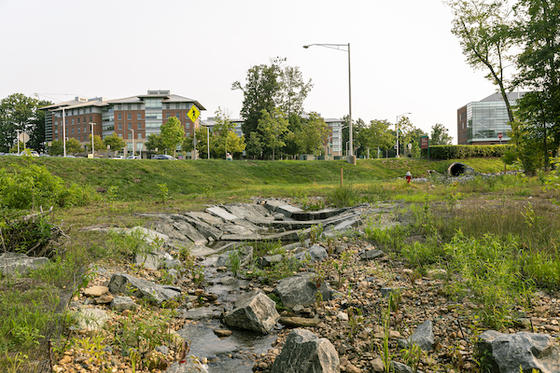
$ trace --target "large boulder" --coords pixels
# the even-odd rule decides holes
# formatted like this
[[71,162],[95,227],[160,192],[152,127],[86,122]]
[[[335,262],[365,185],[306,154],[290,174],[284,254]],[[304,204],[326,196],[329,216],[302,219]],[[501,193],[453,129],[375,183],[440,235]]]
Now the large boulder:
[[108,286],[112,294],[127,294],[131,293],[140,298],[144,298],[155,304],[160,305],[164,302],[171,300],[179,296],[181,293],[181,289],[171,286],[163,286],[147,280],[134,277],[127,274],[113,274]]
[[268,334],[274,327],[280,317],[275,307],[275,302],[263,293],[259,291],[254,291],[241,296],[236,302],[233,310],[225,314],[224,321],[226,325],[236,328],[250,330],[263,334]]
[[433,329],[433,325],[431,320],[427,320],[418,326],[412,335],[409,337],[408,342],[409,345],[415,344],[423,350],[426,351],[432,351],[435,343],[434,338]]
[[0,274],[5,276],[18,274],[22,275],[26,275],[31,271],[45,264],[49,261],[47,257],[30,257],[24,254],[7,252],[0,254]]
[[233,251],[237,251],[237,256],[238,254],[240,266],[246,266],[250,264],[253,258],[253,248],[250,246],[244,246],[220,255],[217,260],[216,265],[217,267],[227,266],[231,265],[231,261],[232,255],[235,255]]
[[191,355],[186,357],[181,362],[175,362],[168,367],[165,373],[208,373],[207,365],[201,363],[197,357]]
[[319,338],[313,333],[304,329],[294,329],[288,336],[280,354],[278,355],[271,368],[271,373],[331,373],[340,372],[340,362],[336,350],[329,340],[325,338]]
[[477,347],[482,370],[499,373],[516,373],[520,372],[520,368],[525,372],[531,372],[535,370],[542,373],[560,372],[560,350],[552,337],[548,335],[524,332],[512,334],[505,334],[493,330],[489,330],[481,334]]
[[317,292],[320,292],[323,300],[327,300],[331,299],[332,291],[325,283],[324,281],[317,279],[315,273],[306,273],[283,279],[280,281],[274,291],[280,298],[284,306],[292,308],[297,305],[310,305],[315,303],[317,299]]

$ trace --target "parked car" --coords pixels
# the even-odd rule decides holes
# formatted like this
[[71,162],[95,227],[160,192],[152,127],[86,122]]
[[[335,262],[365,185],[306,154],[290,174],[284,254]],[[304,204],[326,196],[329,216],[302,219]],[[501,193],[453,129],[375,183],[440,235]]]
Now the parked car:
[[138,156],[131,156],[133,155],[129,156],[125,159],[140,159],[140,157]]
[[175,160],[175,158],[173,156],[161,154],[160,154],[153,156],[152,159],[161,160]]
[[115,155],[117,156],[112,157],[112,159],[124,159],[124,156],[120,155]]

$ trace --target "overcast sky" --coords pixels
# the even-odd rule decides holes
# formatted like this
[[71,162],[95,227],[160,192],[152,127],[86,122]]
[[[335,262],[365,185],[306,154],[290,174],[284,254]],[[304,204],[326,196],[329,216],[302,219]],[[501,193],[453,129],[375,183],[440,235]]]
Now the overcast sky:
[[146,89],[169,89],[174,93],[199,100],[207,109],[202,118],[213,115],[220,106],[233,117],[238,117],[242,102],[242,92],[230,90],[233,80],[244,80],[247,69],[256,64],[267,63],[275,56],[286,57],[288,64],[299,66],[305,77],[312,79],[314,86],[305,103],[306,110],[319,112],[325,117],[341,117],[348,113],[348,79],[346,53],[324,48],[302,49],[305,43],[351,43],[353,118],[394,120],[397,115],[408,112],[414,124],[427,132],[434,123],[444,123],[456,141],[456,110],[468,102],[482,99],[496,90],[485,78],[483,71],[473,71],[466,63],[457,40],[450,32],[452,15],[442,0],[350,0],[342,1],[320,0],[200,0],[166,1],[120,0],[114,1],[0,0],[0,98],[18,92],[58,101],[76,96],[117,98],[145,93]]

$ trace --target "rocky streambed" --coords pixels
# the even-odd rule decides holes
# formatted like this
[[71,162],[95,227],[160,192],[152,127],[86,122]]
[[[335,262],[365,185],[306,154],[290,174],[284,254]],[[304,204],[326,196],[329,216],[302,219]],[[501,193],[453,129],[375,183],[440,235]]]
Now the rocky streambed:
[[[146,301],[159,306],[176,300],[176,334],[185,342],[182,351],[166,351],[166,346],[159,346],[160,353],[167,352],[167,362],[178,360],[167,367],[167,372],[248,372],[257,371],[280,372],[381,372],[392,368],[395,372],[429,371],[474,371],[478,369],[474,341],[480,336],[478,349],[484,352],[492,372],[519,372],[519,365],[526,371],[559,372],[560,357],[555,339],[560,336],[558,324],[560,301],[552,295],[539,294],[534,311],[525,317],[529,322],[512,327],[505,334],[471,328],[474,305],[457,303],[447,298],[443,292],[445,269],[433,270],[422,277],[359,236],[365,224],[388,227],[399,223],[394,214],[398,206],[392,204],[364,205],[350,208],[305,211],[283,200],[258,200],[251,204],[211,206],[202,211],[173,214],[148,214],[154,220],[149,229],[138,227],[121,233],[140,232],[147,241],[160,242],[163,249],[138,255],[134,264],[142,269],[133,275],[104,269],[95,281],[102,291],[85,294],[88,305],[74,304],[80,311],[97,320],[103,320],[113,314],[135,309],[137,303]],[[180,253],[187,246],[193,261],[187,276]],[[171,283],[161,285],[162,272]],[[388,303],[393,307],[388,317],[386,313]],[[390,354],[383,352],[384,342]]]

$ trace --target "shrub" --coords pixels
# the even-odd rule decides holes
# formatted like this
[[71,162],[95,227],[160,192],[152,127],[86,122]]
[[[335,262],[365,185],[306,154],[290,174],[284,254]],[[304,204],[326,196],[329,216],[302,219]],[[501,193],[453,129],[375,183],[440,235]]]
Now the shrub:
[[29,163],[25,165],[17,165],[9,170],[5,169],[0,169],[0,208],[17,209],[24,209],[37,208],[41,206],[47,207],[55,205],[63,207],[86,204],[90,199],[90,195],[89,191],[85,190],[74,184],[66,186],[61,178],[51,174],[46,167]]
[[[483,157],[502,157],[505,153],[513,150],[513,145],[508,144],[506,145],[440,145],[430,146],[429,150],[430,154],[430,159],[437,160],[457,159]],[[422,157],[427,158],[428,149],[422,149]]]
[[333,205],[338,208],[351,206],[358,203],[358,194],[353,188],[349,187],[342,186],[337,188],[332,192],[328,196],[328,200],[329,204]]

